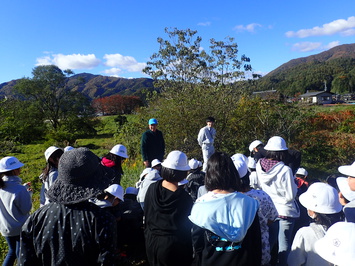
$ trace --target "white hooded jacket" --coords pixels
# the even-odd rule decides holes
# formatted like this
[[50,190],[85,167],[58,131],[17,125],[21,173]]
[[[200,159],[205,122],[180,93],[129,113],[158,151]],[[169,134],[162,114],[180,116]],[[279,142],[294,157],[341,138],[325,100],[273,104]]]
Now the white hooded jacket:
[[299,208],[295,200],[297,192],[297,186],[294,181],[294,176],[293,176],[291,168],[287,166],[282,162],[279,162],[266,172],[261,168],[260,159],[256,166],[256,171],[259,185],[263,191],[264,191],[270,196],[274,203],[279,215],[294,218],[298,218],[300,214],[299,212]]

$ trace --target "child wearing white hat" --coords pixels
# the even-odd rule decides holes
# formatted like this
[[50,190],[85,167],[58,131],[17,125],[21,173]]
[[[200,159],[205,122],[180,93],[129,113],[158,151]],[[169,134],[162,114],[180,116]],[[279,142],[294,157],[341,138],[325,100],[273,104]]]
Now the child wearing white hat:
[[31,196],[27,187],[21,184],[22,180],[19,176],[21,169],[21,167],[25,165],[15,157],[10,156],[0,159],[0,174],[3,176],[0,179],[0,232],[5,238],[8,244],[8,252],[5,258],[3,265],[13,265],[19,253],[20,241],[20,234],[22,226],[29,216],[29,213],[32,207]]
[[101,163],[103,165],[107,167],[109,167],[115,170],[116,172],[116,176],[114,180],[113,179],[113,183],[117,184],[121,184],[120,183],[123,173],[122,165],[123,161],[129,157],[127,153],[127,149],[124,145],[120,144],[117,144],[111,149],[109,153],[102,158]]
[[329,265],[329,263],[319,256],[315,251],[314,245],[317,240],[323,237],[330,226],[335,223],[343,220],[342,207],[338,199],[338,193],[336,189],[326,183],[319,182],[312,184],[306,192],[300,195],[299,199],[301,204],[307,209],[308,215],[315,221],[309,225],[298,230],[294,238],[289,256],[288,257],[288,265],[291,266],[302,265],[311,266],[315,265],[320,266],[325,265]]
[[315,243],[315,250],[322,258],[335,265],[342,266],[351,266],[355,265],[355,223],[342,222],[338,222],[331,226],[324,237]]
[[190,168],[188,164],[187,156],[182,151],[171,151],[162,164],[161,175],[163,179],[156,182],[150,185],[146,193],[144,202],[145,226],[145,238],[148,260],[150,265],[190,265],[192,260],[192,249],[191,230],[192,226],[188,219],[193,203],[191,198],[179,183],[185,179]]
[[346,218],[346,221],[351,222],[355,222],[355,200],[353,195],[355,192],[355,160],[352,165],[348,165],[340,166],[337,170],[348,178],[342,177],[338,177],[336,181],[340,190],[342,194],[349,202],[345,205],[343,210]]

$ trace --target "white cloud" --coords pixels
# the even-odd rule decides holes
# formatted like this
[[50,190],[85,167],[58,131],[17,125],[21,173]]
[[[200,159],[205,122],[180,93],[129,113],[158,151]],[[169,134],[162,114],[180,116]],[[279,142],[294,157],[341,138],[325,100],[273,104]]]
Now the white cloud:
[[200,26],[210,26],[211,24],[211,22],[207,22],[209,21],[205,22],[201,22],[196,25]]
[[328,43],[330,44],[324,45],[320,42],[304,42],[296,43],[292,46],[292,50],[294,51],[301,52],[320,51],[324,51],[332,48],[339,45],[339,41],[336,41],[332,42]]
[[257,23],[252,23],[245,26],[243,25],[238,25],[233,28],[233,30],[237,31],[238,32],[248,31],[249,32],[255,32],[255,31],[257,27],[261,27],[263,26]]
[[137,62],[135,58],[131,56],[124,56],[120,54],[106,54],[105,53],[104,58],[106,60],[105,65],[114,68],[120,68],[121,71],[136,72],[140,72],[146,65],[146,63],[141,63]]
[[321,36],[339,34],[346,36],[354,35],[355,33],[355,16],[351,16],[347,20],[343,19],[338,19],[326,24],[323,24],[321,27],[317,26],[310,29],[303,29],[296,31],[298,32],[290,31],[286,32],[285,36],[290,37],[294,37],[303,38],[313,36]]
[[48,65],[53,64],[57,66],[61,69],[73,69],[71,70],[78,69],[91,69],[98,66],[101,62],[101,60],[96,58],[95,54],[90,54],[86,55],[78,54],[65,55],[61,54],[52,54],[47,56],[41,57],[36,59],[37,63],[36,65]]
[[106,74],[107,74],[107,75],[116,77],[120,77],[120,73],[123,71],[119,68],[109,68],[111,69],[107,69],[102,72]]

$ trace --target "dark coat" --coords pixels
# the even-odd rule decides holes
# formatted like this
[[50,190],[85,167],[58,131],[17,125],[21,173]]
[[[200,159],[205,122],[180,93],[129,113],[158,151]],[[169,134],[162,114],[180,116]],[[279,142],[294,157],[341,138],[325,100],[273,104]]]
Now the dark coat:
[[152,160],[157,159],[161,161],[163,161],[165,150],[165,143],[162,132],[158,130],[154,132],[150,130],[147,130],[147,131],[143,133],[141,140],[141,151],[143,159],[143,161],[147,161],[151,162]]

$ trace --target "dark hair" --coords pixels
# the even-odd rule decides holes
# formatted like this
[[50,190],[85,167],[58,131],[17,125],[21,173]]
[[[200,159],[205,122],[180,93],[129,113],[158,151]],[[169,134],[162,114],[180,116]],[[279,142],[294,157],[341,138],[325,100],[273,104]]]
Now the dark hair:
[[0,189],[4,188],[5,184],[2,178],[2,176],[1,174],[0,181]]
[[[58,163],[60,158],[63,154],[64,153],[62,149],[58,149],[52,153],[48,159],[48,161],[46,167],[43,169],[41,178],[44,182],[47,179],[52,168],[58,168]],[[56,162],[55,164],[55,159],[57,159]]]
[[213,117],[207,117],[206,120],[206,122],[215,122],[215,118]]
[[112,168],[116,169],[121,175],[123,175],[122,162],[125,159],[122,157],[112,153],[108,153],[108,154],[104,156],[105,158],[110,160],[114,162],[115,164]]
[[188,171],[184,171],[176,170],[164,167],[165,166],[162,166],[161,173],[161,177],[165,180],[172,183],[175,182],[179,182],[186,178],[187,176]]
[[233,163],[232,159],[225,153],[220,152],[216,152],[208,159],[207,166],[205,178],[205,185],[207,190],[211,191],[215,189],[227,190],[232,189],[235,191],[241,191],[240,178],[238,172]]
[[281,151],[270,151],[266,150],[266,154],[265,158],[268,159],[276,160],[277,161],[281,161],[285,162],[287,160],[288,152],[287,150]]
[[317,224],[324,225],[322,226],[326,229],[324,230],[328,230],[329,227],[335,223],[340,221],[344,221],[344,214],[341,210],[340,212],[332,214],[325,214],[317,213],[316,211],[315,223]]
[[244,177],[240,178],[241,191],[244,192],[246,192],[250,190],[250,180],[249,176],[250,174],[248,171],[247,173]]

